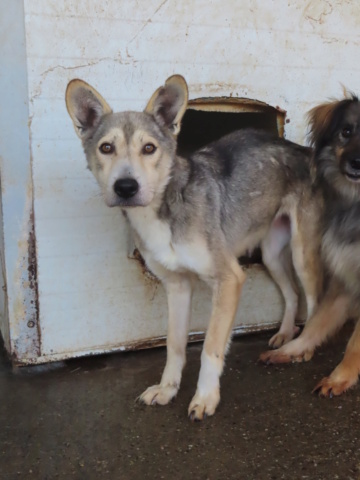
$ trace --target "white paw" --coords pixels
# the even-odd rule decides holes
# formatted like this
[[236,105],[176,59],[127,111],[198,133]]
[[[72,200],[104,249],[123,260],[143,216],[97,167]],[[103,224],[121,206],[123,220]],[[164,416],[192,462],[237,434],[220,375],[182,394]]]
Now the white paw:
[[292,340],[299,332],[300,328],[298,327],[293,327],[292,329],[288,330],[282,332],[281,330],[272,337],[269,342],[269,346],[273,348],[278,348],[284,345]]
[[220,393],[219,388],[217,388],[205,395],[202,395],[197,391],[190,403],[188,411],[189,418],[193,421],[200,421],[206,418],[206,416],[210,416],[214,414],[217,406],[220,400]]
[[178,391],[178,386],[174,385],[153,385],[145,390],[138,398],[139,401],[144,403],[147,405],[156,405],[154,404],[164,405],[168,404],[176,395]]

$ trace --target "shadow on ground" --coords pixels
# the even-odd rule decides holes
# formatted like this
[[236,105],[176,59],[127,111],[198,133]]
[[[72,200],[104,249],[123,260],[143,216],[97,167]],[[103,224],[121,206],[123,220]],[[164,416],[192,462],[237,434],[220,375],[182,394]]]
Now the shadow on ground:
[[360,479],[360,387],[339,398],[321,399],[310,393],[315,384],[340,361],[350,330],[346,330],[332,343],[319,351],[310,363],[280,367],[267,367],[256,363],[271,334],[241,337],[233,341],[222,382],[222,401],[215,416],[202,423],[191,423],[186,417],[187,407],[195,390],[198,372],[201,344],[188,346],[188,363],[183,376],[183,384],[176,401],[165,407],[147,407],[134,403],[135,398],[149,385],[159,381],[167,352],[162,348],[152,350],[73,360],[50,370],[28,368],[13,372],[2,354],[0,361],[0,479],[7,479],[82,479],[86,480],[119,479],[207,479],[212,480],[315,479]]

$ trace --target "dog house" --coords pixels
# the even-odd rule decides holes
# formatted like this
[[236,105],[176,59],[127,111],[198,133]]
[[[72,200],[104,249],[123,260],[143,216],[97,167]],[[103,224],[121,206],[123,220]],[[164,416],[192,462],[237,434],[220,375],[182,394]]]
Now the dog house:
[[[153,92],[170,74],[181,73],[188,81],[191,99],[179,140],[179,150],[189,151],[231,130],[252,126],[269,129],[303,144],[305,132],[305,112],[317,103],[342,94],[341,84],[356,91],[357,79],[353,60],[358,52],[360,8],[357,2],[337,2],[333,0],[256,2],[252,0],[192,1],[157,0],[140,1],[110,0],[104,3],[93,0],[13,0],[2,2],[0,22],[2,66],[0,76],[2,97],[0,115],[1,197],[1,253],[0,326],[5,345],[15,364],[33,364],[83,355],[147,347],[164,343],[167,323],[167,306],[162,286],[149,272],[135,249],[120,211],[107,208],[100,197],[98,188],[86,165],[85,158],[65,108],[64,95],[68,81],[76,77],[84,79],[96,88],[115,110],[141,110]],[[248,275],[235,325],[235,332],[253,331],[273,327],[281,320],[283,305],[281,296],[257,258],[242,259]],[[190,339],[200,339],[206,327],[210,309],[210,292],[200,283],[195,293]]]

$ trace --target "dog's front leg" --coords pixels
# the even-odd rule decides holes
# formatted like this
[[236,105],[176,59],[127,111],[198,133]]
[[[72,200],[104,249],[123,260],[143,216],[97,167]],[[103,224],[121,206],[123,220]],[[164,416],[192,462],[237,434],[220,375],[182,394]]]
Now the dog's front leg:
[[207,332],[201,357],[201,365],[196,393],[191,402],[188,411],[191,420],[201,420],[207,416],[213,415],[220,400],[220,377],[222,373],[224,363],[224,359],[228,345],[242,287],[246,277],[235,258],[226,270],[221,272],[221,277],[216,280],[213,286],[213,307],[209,327]]
[[312,357],[316,348],[337,331],[345,322],[347,318],[350,302],[350,297],[346,295],[333,294],[331,289],[324,298],[314,315],[308,321],[299,337],[286,344],[277,350],[266,351],[260,355],[260,361],[267,364],[274,364],[309,361]]
[[315,388],[314,391],[319,392],[320,396],[331,397],[334,395],[340,395],[356,384],[360,373],[360,320],[358,320],[353,334],[346,348],[344,357],[340,364],[336,367],[329,377],[322,379]]
[[165,368],[159,385],[155,385],[150,387],[140,396],[140,400],[148,405],[160,404],[165,406],[171,399],[175,397],[179,389],[183,369],[186,359],[186,349],[191,307],[192,288],[191,279],[184,275],[174,274],[163,280],[167,293],[169,314],[167,344],[167,359]]

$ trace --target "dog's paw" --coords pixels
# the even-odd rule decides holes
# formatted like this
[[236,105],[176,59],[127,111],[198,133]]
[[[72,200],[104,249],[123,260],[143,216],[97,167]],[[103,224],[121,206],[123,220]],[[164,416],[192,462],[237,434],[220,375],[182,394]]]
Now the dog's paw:
[[336,370],[328,377],[323,378],[316,386],[313,391],[313,393],[317,393],[321,396],[331,398],[334,396],[338,396],[342,394],[354,386],[358,381],[358,375],[357,371],[349,371],[345,372],[340,370],[336,371]]
[[161,405],[165,405],[169,403],[176,395],[178,391],[178,386],[172,385],[153,385],[145,390],[138,398],[138,401],[147,405],[154,405],[158,404]]
[[190,420],[195,421],[199,421],[203,420],[208,416],[212,416],[215,412],[220,400],[220,392],[218,388],[204,396],[197,392],[196,393],[191,401],[188,409],[188,413]]
[[260,361],[266,364],[277,364],[309,361],[312,357],[314,353],[313,349],[307,347],[299,338],[288,343],[277,350],[273,350],[267,351],[261,354],[259,358]]
[[275,349],[275,348],[279,348],[292,340],[299,332],[300,328],[295,326],[291,330],[282,332],[281,330],[272,337],[269,342],[269,346]]

